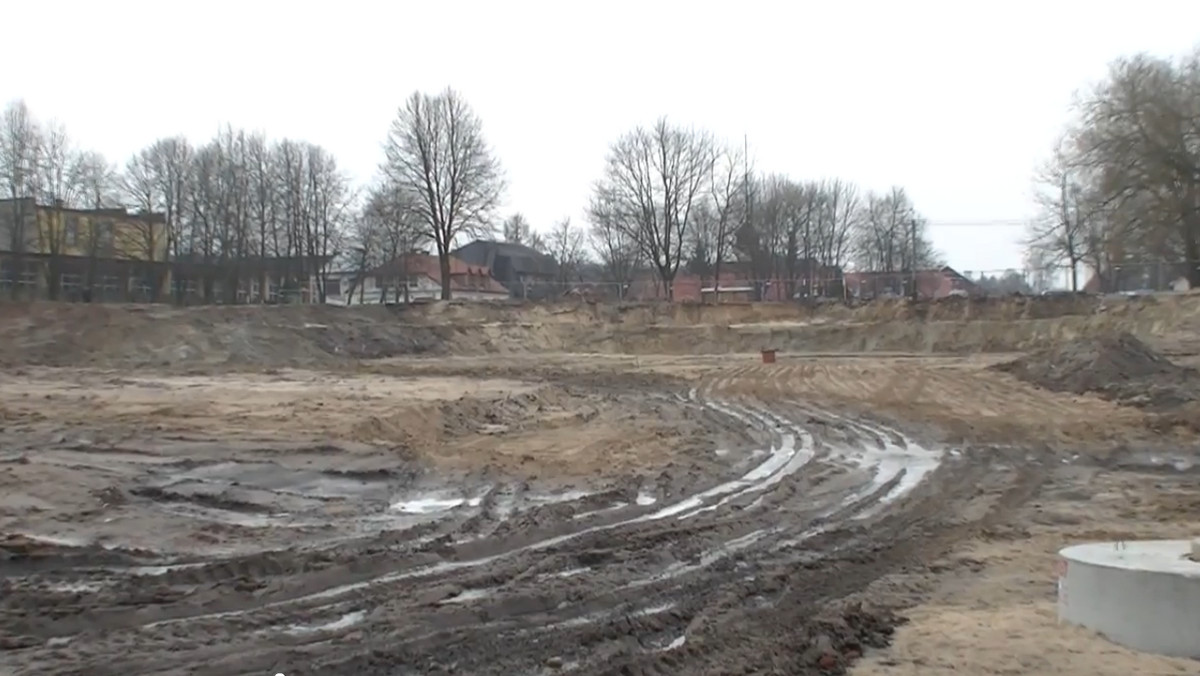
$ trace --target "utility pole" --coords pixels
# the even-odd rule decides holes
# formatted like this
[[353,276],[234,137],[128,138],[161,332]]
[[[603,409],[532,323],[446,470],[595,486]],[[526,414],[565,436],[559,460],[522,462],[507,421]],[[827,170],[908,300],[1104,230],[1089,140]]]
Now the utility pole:
[[[803,240],[804,255],[805,293],[806,300],[811,300],[813,292],[813,280],[814,268],[811,255],[810,238],[810,227],[813,209],[811,201],[805,216]],[[816,195],[809,195],[810,200],[816,199]]]
[[910,219],[910,258],[911,284],[910,294],[913,301],[918,300],[917,279],[917,221],[915,216]]
[[[744,146],[743,155],[744,174],[743,179],[744,205],[744,228],[752,229],[752,201],[750,183],[750,175],[748,153],[748,135],[744,134],[743,142]],[[763,300],[762,295],[762,287],[759,280],[755,280],[757,300]],[[753,268],[754,257],[752,255],[751,259]]]

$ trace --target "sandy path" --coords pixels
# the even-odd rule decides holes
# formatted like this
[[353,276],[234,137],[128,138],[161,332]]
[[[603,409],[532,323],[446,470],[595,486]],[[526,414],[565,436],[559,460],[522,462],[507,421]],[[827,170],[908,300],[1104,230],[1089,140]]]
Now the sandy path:
[[1044,488],[1040,497],[1014,514],[1009,528],[988,539],[964,543],[952,558],[967,563],[946,574],[925,602],[905,613],[911,621],[899,629],[891,649],[870,655],[851,671],[857,676],[936,674],[1059,674],[1073,676],[1142,674],[1160,676],[1200,673],[1200,663],[1142,653],[1120,647],[1087,630],[1058,623],[1056,610],[1055,553],[1064,546],[1086,541],[1193,538],[1200,501],[1200,474],[1144,473],[1095,469],[1064,470]]

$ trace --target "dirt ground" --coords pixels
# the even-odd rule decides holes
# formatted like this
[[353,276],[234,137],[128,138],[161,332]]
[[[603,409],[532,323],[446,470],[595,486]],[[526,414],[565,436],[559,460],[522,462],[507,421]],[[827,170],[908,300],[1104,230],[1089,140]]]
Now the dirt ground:
[[[1200,514],[1200,430],[1188,422],[1191,402],[1111,396],[1112,388],[1157,387],[1197,364],[1200,296],[1126,300],[1078,297],[820,308],[781,306],[481,306],[442,304],[405,310],[307,307],[176,309],[116,306],[0,306],[0,674],[872,674],[1195,674],[1200,663],[1135,653],[1056,621],[1054,554],[1066,544],[1092,540],[1192,537]],[[1111,374],[1084,387],[1056,387],[1045,378],[1074,355],[1086,355],[1089,372]],[[781,349],[776,364],[761,363],[759,348]]]

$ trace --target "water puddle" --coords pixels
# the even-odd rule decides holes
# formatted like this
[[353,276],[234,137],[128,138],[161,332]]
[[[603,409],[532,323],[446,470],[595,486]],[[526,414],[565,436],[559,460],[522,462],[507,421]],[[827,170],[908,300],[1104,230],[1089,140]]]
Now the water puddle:
[[[595,525],[479,559],[445,562],[386,574],[375,579],[340,586],[294,598],[266,604],[255,610],[321,601],[404,580],[438,576],[460,570],[474,568],[519,555],[548,549],[579,538],[632,525],[675,517],[681,519],[717,509],[740,497],[764,491],[795,473],[814,458],[815,440],[803,428],[769,411],[748,409],[729,404],[707,401],[704,405],[768,433],[773,440],[770,449],[757,451],[766,458],[741,476],[646,514],[612,523]],[[876,490],[899,477],[896,486],[873,507],[879,508],[907,493],[929,472],[936,468],[941,455],[922,448],[901,437],[897,444],[890,433],[859,424],[859,428],[881,442],[881,449],[846,448],[845,461],[874,470],[872,484]],[[695,561],[672,564],[655,576],[634,582],[628,586],[641,586],[700,569],[753,545],[768,535],[778,533],[780,529],[772,528],[750,532],[703,554]],[[392,502],[391,511],[422,515],[439,514],[465,506],[478,507],[483,499],[443,495],[426,495]],[[144,625],[148,627],[204,619],[214,619],[246,613],[239,610],[162,621]],[[571,491],[530,500],[568,501],[586,497],[584,492]],[[449,602],[464,602],[478,598],[469,594],[488,594],[487,589],[462,592]],[[640,493],[637,499],[639,505],[648,506],[657,502],[652,495]],[[589,616],[568,620],[560,626],[594,621],[598,617]],[[799,538],[780,545],[797,543],[820,532],[819,528],[803,533]],[[565,578],[581,574],[591,569],[581,568],[556,574]],[[670,604],[638,611],[653,614],[670,609]]]
[[583,626],[619,615],[631,618],[639,618],[648,617],[672,610],[676,604],[669,602],[626,613],[621,610],[602,611],[566,620],[548,625],[544,628],[570,628]]
[[[677,518],[684,519],[715,510],[731,501],[755,492],[763,491],[798,471],[814,457],[814,443],[810,434],[797,426],[768,412],[745,409],[741,412],[735,412],[731,408],[715,405],[718,410],[742,419],[753,417],[781,438],[779,446],[770,449],[767,460],[737,480],[719,485],[693,498],[694,504],[689,505]],[[724,496],[714,504],[703,506],[703,499]]]
[[654,504],[658,501],[656,497],[646,492],[639,492],[636,498],[636,504],[639,506],[649,506]]
[[326,631],[335,631],[348,628],[361,622],[365,617],[364,611],[355,611],[344,615],[340,618],[331,622],[318,625],[292,625],[283,630],[284,633],[295,636],[306,635]]
[[663,647],[659,648],[659,652],[668,652],[683,647],[686,642],[686,635],[681,635]]
[[397,512],[422,515],[435,514],[449,511],[462,506],[477,507],[482,503],[482,498],[450,498],[424,497],[407,500],[403,500],[391,503],[390,509]]
[[208,564],[204,562],[196,562],[192,563],[187,563],[171,564],[155,566],[137,566],[124,569],[111,568],[105,569],[114,572],[126,573],[134,576],[145,577],[161,576],[166,574],[171,571],[202,567]]
[[527,495],[526,499],[531,502],[538,505],[558,504],[562,503],[575,501],[583,499],[593,494],[591,492],[576,490],[572,490],[559,493],[535,494]]
[[655,575],[629,583],[623,588],[636,588],[668,580],[684,574],[700,570],[709,566],[740,551],[751,547],[765,536],[777,532],[777,529],[760,529],[726,542],[718,548],[703,552],[695,563],[679,562],[673,563]]
[[478,588],[476,589],[468,589],[464,590],[455,596],[439,602],[443,605],[450,604],[463,604],[488,598],[494,595],[494,590],[490,589]]
[[48,591],[64,593],[90,593],[100,591],[105,585],[101,583],[91,582],[66,582],[62,583],[51,584],[47,587]]
[[943,452],[925,448],[895,430],[885,429],[860,420],[855,420],[822,411],[821,415],[833,419],[873,441],[871,446],[846,446],[838,449],[832,454],[873,473],[871,483],[862,489],[847,497],[843,504],[850,504],[871,495],[890,483],[895,482],[894,486],[876,502],[854,516],[854,520],[862,520],[878,514],[883,508],[908,494],[939,466],[943,457]]
[[88,539],[76,537],[41,535],[37,535],[30,533],[19,532],[13,534],[24,538],[49,545],[68,547],[85,547],[89,545]]
[[156,485],[161,489],[184,490],[191,484],[243,489],[250,491],[260,490],[266,492],[322,500],[334,498],[356,498],[386,490],[386,483],[377,479],[334,475],[320,471],[290,468],[270,462],[240,462],[232,461],[199,466],[182,472],[174,472]]
[[574,520],[581,520],[608,513],[628,507],[629,503],[617,502],[608,507],[596,510],[592,510],[576,514],[571,518]]

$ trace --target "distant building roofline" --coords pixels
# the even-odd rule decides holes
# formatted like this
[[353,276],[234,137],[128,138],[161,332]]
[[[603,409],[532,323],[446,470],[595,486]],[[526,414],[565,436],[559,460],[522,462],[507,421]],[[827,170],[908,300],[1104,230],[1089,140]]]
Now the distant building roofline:
[[0,198],[0,204],[13,204],[21,202],[32,202],[35,208],[88,215],[97,215],[118,218],[146,220],[165,223],[166,217],[164,213],[140,211],[132,212],[125,207],[81,208],[44,204],[31,197],[21,197],[19,198]]

